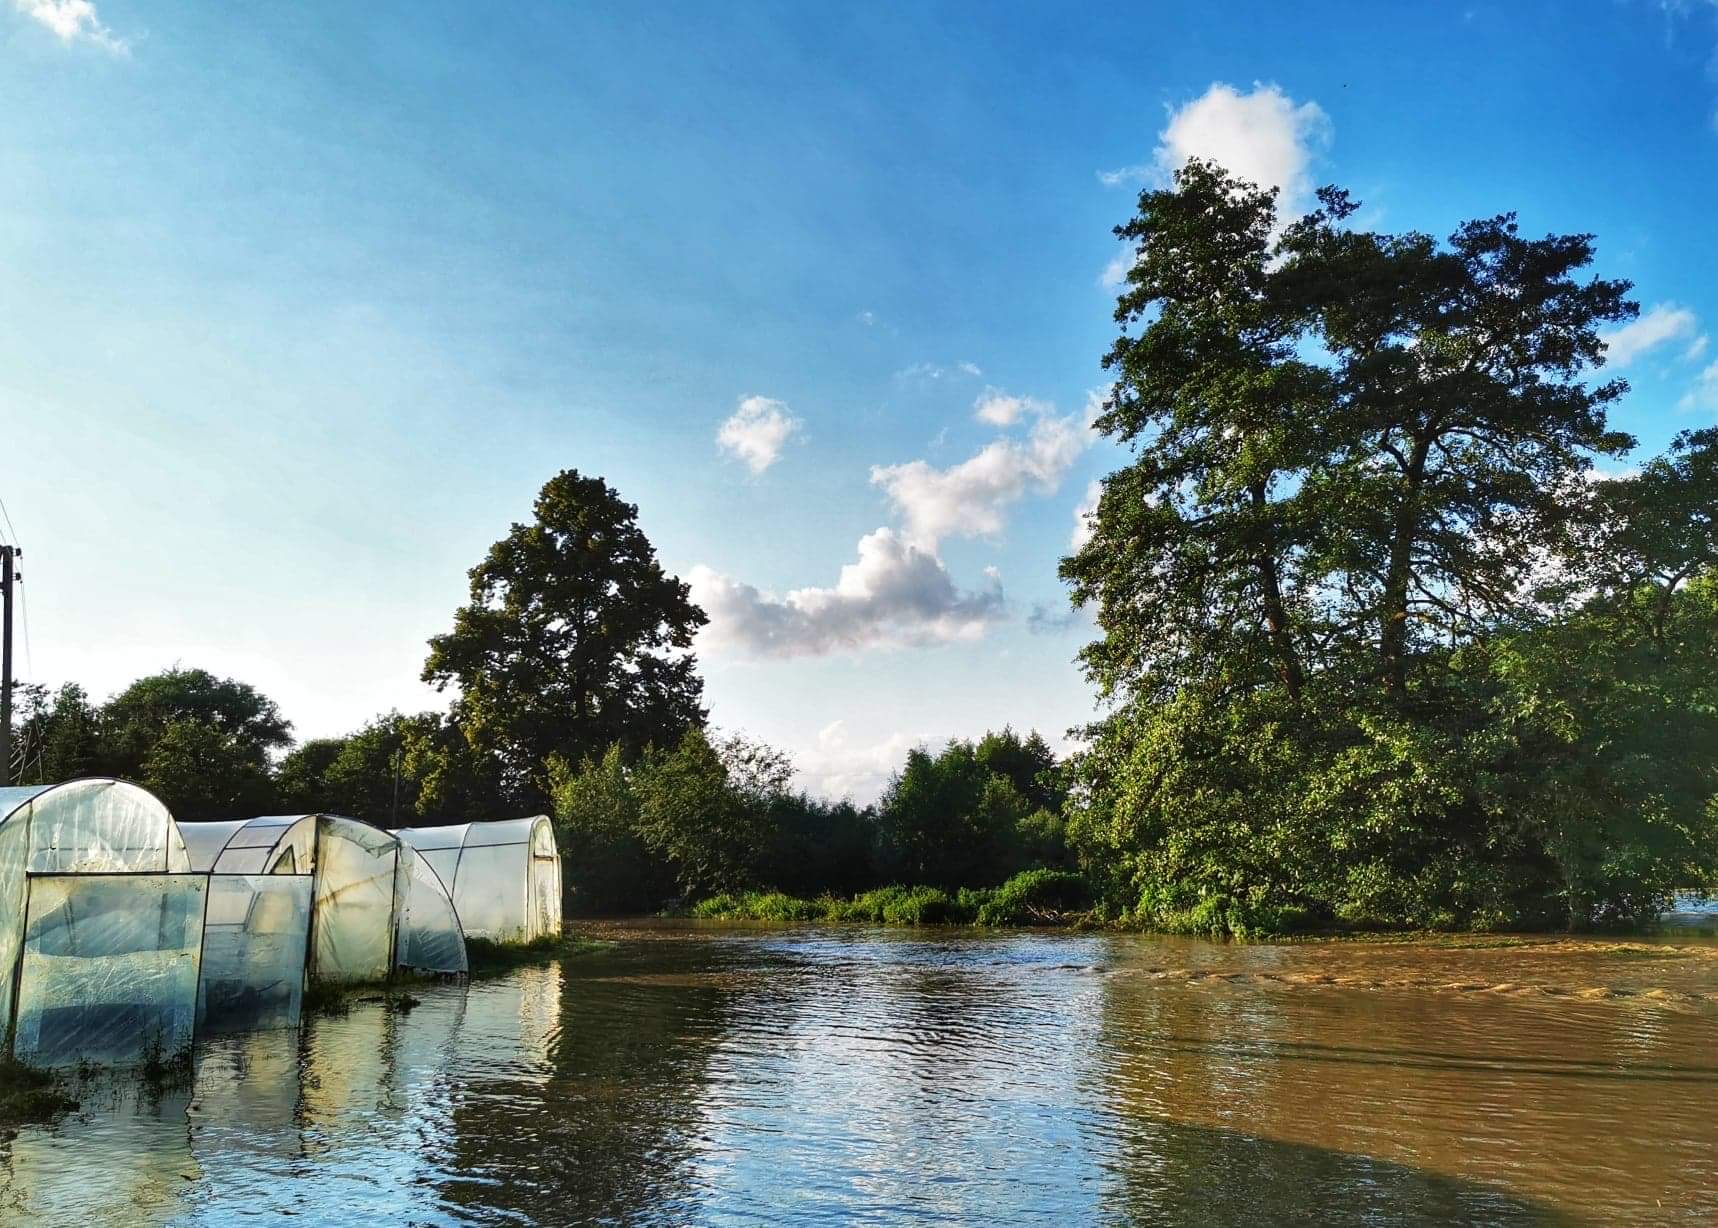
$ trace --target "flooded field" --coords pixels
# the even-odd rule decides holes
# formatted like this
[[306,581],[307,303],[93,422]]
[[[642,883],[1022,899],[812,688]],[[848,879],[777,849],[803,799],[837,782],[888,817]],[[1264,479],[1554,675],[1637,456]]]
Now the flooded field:
[[421,1004],[402,1012],[374,999],[291,1032],[220,1038],[202,1045],[191,1076],[151,1088],[88,1081],[77,1114],[0,1140],[0,1222],[166,1224],[305,1223],[497,1224],[624,1223],[1709,1223],[1718,1220],[1718,942],[1695,928],[1650,941],[1469,939],[1438,942],[1230,946],[1132,935],[775,931],[644,925],[601,927],[612,952],[471,984],[414,990]]

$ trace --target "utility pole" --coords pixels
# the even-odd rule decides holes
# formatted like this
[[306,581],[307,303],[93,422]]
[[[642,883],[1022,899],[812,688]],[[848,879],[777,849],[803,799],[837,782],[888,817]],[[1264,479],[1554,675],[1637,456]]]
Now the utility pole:
[[0,786],[11,785],[11,750],[13,675],[13,613],[15,576],[14,561],[22,552],[10,545],[0,546],[0,600],[3,604],[3,628],[0,632]]

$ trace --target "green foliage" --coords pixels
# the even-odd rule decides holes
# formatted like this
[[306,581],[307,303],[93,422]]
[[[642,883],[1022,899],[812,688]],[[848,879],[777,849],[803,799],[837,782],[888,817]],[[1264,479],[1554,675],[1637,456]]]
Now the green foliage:
[[894,777],[877,810],[881,869],[893,876],[955,888],[981,882],[993,882],[1029,864],[1061,861],[1064,855],[1060,824],[1041,804],[1059,801],[1060,783],[1052,754],[1036,733],[1023,743],[1010,729],[989,735],[976,745],[955,740],[936,756],[921,748],[910,751],[905,768]]
[[1091,885],[1079,874],[1064,870],[1036,869],[1015,874],[980,903],[975,913],[976,923],[986,926],[1018,926],[1059,922],[1064,915],[1082,911],[1091,906]]
[[276,704],[247,683],[216,677],[206,670],[175,667],[138,680],[110,700],[101,711],[104,772],[137,780],[143,773],[145,764],[170,726],[189,724],[206,726],[231,753],[261,771],[268,769],[270,754],[291,744],[291,724],[282,717]]
[[253,751],[232,734],[204,720],[184,719],[170,722],[159,731],[136,776],[142,784],[156,794],[180,821],[198,821],[252,816],[274,810],[274,788],[265,766],[257,762]]
[[1134,450],[1130,464],[1106,479],[1090,543],[1062,565],[1077,602],[1095,604],[1103,636],[1083,653],[1087,670],[1114,706],[1072,769],[1066,835],[1109,913],[1154,929],[1246,935],[1314,926],[1581,926],[1650,916],[1672,885],[1710,882],[1715,864],[1712,696],[1698,684],[1713,657],[1701,654],[1697,596],[1677,592],[1714,561],[1715,432],[1690,434],[1633,480],[1589,483],[1590,463],[1633,446],[1605,420],[1626,385],[1589,378],[1603,356],[1600,327],[1635,315],[1626,284],[1583,276],[1593,254],[1589,235],[1523,239],[1509,215],[1467,223],[1447,240],[1359,231],[1347,195],[1326,188],[1320,210],[1279,231],[1273,197],[1196,161],[1169,188],[1141,193],[1138,216],[1118,231],[1140,254],[1116,309],[1122,331],[1105,361],[1117,380],[1098,427]]
[[701,730],[690,730],[672,752],[648,752],[633,782],[638,802],[638,835],[650,853],[668,866],[681,893],[690,897],[756,886],[759,859],[769,840],[767,798],[752,790],[769,787],[768,779],[750,779],[745,773],[755,765],[743,760],[733,769]]
[[687,730],[704,724],[700,681],[689,648],[706,615],[689,601],[687,585],[664,573],[636,519],[636,507],[624,502],[603,481],[568,470],[548,481],[536,500],[533,522],[515,526],[470,573],[470,603],[456,611],[452,631],[432,638],[422,678],[440,688],[457,686],[453,720],[473,748],[499,767],[503,789],[528,803],[549,797],[549,762],[582,763],[617,741],[632,755],[647,745],[674,746]]
[[563,879],[569,910],[588,915],[653,912],[673,891],[673,880],[666,866],[654,857],[641,832],[639,800],[620,745],[611,745],[598,762],[586,761],[581,771],[570,771],[564,762],[556,761],[552,775],[553,812],[557,825],[557,841],[563,853]]
[[46,687],[30,683],[18,688],[21,721],[14,735],[22,768],[18,778],[21,784],[53,783],[101,773],[105,760],[99,711],[90,703],[85,689],[74,683],[67,683],[50,697]]

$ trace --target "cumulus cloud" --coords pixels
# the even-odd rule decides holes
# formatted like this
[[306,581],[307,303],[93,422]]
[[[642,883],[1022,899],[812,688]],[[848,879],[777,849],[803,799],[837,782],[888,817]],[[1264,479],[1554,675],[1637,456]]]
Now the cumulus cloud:
[[977,420],[994,426],[1005,427],[1012,425],[1028,413],[1039,415],[1052,411],[1054,407],[1033,398],[1010,395],[996,388],[988,388],[974,401],[974,415]]
[[788,658],[875,647],[894,647],[975,638],[1005,613],[1000,578],[991,570],[985,587],[974,592],[959,589],[936,554],[884,526],[860,539],[857,561],[843,566],[834,586],[801,588],[777,597],[699,564],[689,575],[692,599],[711,617],[700,638],[705,645],[744,656]]
[[1059,417],[1039,417],[1025,441],[1006,438],[993,441],[963,463],[940,469],[920,460],[889,466],[873,466],[870,480],[884,490],[906,527],[909,539],[929,549],[949,536],[973,537],[994,535],[1001,529],[1007,508],[1030,490],[1051,494],[1091,439],[1077,416]]
[[909,751],[931,740],[898,732],[874,743],[856,744],[849,734],[844,721],[837,719],[818,732],[816,746],[794,754],[802,785],[810,792],[835,800],[848,799],[860,805],[871,804],[882,794],[892,774],[902,766]]
[[1279,211],[1288,218],[1306,211],[1312,200],[1311,163],[1330,142],[1333,128],[1326,113],[1314,102],[1297,104],[1276,85],[1257,84],[1247,95],[1224,83],[1214,83],[1203,95],[1171,113],[1154,155],[1155,166],[1166,179],[1192,158],[1213,160],[1238,178],[1280,190]]
[[[1277,187],[1279,225],[1307,211],[1313,200],[1312,165],[1331,141],[1333,128],[1327,114],[1314,102],[1297,103],[1276,85],[1256,83],[1252,91],[1244,94],[1228,83],[1213,83],[1205,93],[1180,107],[1171,109],[1150,163],[1098,173],[1100,181],[1111,186],[1128,183],[1167,185],[1182,166],[1195,157],[1216,162],[1235,177],[1266,187]],[[1099,284],[1111,290],[1122,285],[1137,255],[1132,250],[1114,256],[1099,276]]]
[[1698,320],[1691,310],[1672,303],[1661,303],[1653,306],[1629,323],[1602,333],[1601,340],[1605,343],[1607,360],[1612,366],[1623,367],[1647,352],[1672,342],[1688,342],[1688,357],[1694,357],[1704,350],[1705,337],[1697,336]]
[[53,33],[64,43],[86,42],[117,55],[128,55],[129,45],[102,22],[91,0],[14,0],[15,9]]
[[1703,368],[1694,385],[1679,401],[1678,408],[1685,412],[1691,412],[1703,410],[1718,412],[1718,360]]
[[760,396],[748,396],[741,400],[735,413],[721,424],[716,435],[717,444],[722,451],[744,462],[754,475],[762,473],[775,463],[789,438],[802,427],[801,421],[792,416],[783,402]]

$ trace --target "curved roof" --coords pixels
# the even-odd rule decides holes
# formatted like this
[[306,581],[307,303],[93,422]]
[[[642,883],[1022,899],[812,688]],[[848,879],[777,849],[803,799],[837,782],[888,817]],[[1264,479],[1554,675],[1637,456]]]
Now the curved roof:
[[426,827],[401,828],[395,834],[403,841],[419,851],[431,851],[441,849],[493,846],[531,843],[539,825],[546,827],[553,838],[552,824],[545,814],[522,818]]
[[[315,849],[315,831],[317,820],[324,820],[341,836],[373,850],[395,841],[395,834],[354,818],[322,813],[278,816],[263,816],[245,820],[227,820],[183,825],[181,829],[190,852],[192,868],[200,872],[243,874],[276,873],[310,873]],[[278,865],[290,850],[294,855],[292,869],[283,869]]]
[[111,778],[85,778],[58,784],[0,788],[0,825],[28,824],[28,870],[33,873],[98,873],[185,872],[191,869],[186,843],[166,806],[156,796],[137,785]]

